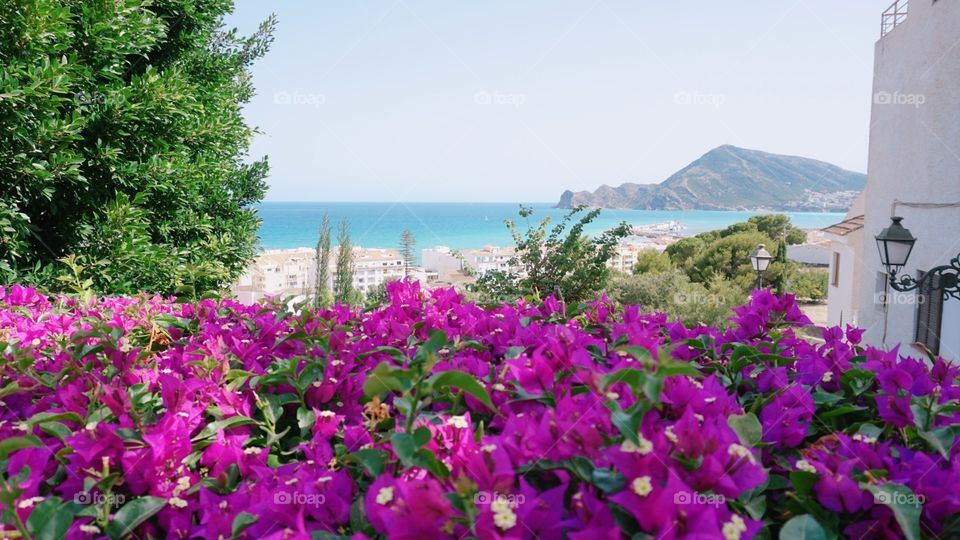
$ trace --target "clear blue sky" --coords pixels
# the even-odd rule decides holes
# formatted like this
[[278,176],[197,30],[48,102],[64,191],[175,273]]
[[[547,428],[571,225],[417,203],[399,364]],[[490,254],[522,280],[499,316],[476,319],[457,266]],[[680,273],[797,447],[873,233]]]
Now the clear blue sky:
[[874,44],[879,36],[880,14],[891,0],[684,0],[489,0],[466,2],[443,0],[284,1],[238,0],[229,24],[248,34],[272,11],[280,17],[274,47],[253,69],[258,94],[244,111],[249,121],[265,132],[254,140],[252,155],[269,155],[271,166],[269,200],[364,201],[555,201],[564,189],[594,189],[602,184],[659,182],[715,146],[727,144],[821,159],[858,172],[866,168]]

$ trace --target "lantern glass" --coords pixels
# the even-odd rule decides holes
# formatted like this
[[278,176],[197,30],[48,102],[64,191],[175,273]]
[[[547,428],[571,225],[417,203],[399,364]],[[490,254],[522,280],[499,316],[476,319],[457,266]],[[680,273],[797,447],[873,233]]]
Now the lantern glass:
[[906,265],[916,240],[907,228],[901,226],[902,217],[894,217],[890,226],[882,231],[876,238],[882,264],[887,268],[888,272],[895,272]]
[[766,271],[770,262],[773,258],[765,248],[765,244],[760,244],[751,256],[751,261],[754,271],[761,273]]

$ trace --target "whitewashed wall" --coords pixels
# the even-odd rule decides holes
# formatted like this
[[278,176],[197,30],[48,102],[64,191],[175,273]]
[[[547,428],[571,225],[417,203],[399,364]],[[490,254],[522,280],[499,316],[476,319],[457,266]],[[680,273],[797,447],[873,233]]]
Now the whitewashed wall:
[[[960,203],[960,2],[953,0],[911,0],[908,19],[878,42],[875,49],[874,101],[872,112],[864,245],[862,251],[863,275],[860,281],[860,325],[867,329],[866,337],[870,343],[892,346],[900,342],[911,343],[915,338],[916,306],[907,296],[897,295],[893,303],[885,306],[876,300],[883,290],[877,277],[882,269],[873,237],[889,224],[891,215],[903,215],[905,224],[919,239],[906,271],[911,273],[945,263],[960,251],[960,208],[921,208],[898,203],[940,204]],[[942,355],[960,359],[960,308],[955,299],[947,304],[944,321]]]

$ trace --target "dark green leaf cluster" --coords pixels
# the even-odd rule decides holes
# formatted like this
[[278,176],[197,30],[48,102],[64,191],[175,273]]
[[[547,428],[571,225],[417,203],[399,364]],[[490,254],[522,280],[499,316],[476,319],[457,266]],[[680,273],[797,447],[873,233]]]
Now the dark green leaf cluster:
[[[141,290],[164,293],[204,291],[221,288],[241,273],[255,252],[259,222],[252,205],[263,198],[268,167],[265,160],[246,160],[253,129],[244,123],[240,107],[253,96],[249,67],[268,50],[275,21],[271,17],[249,38],[222,29],[222,18],[233,9],[229,0],[128,0],[106,1],[56,0],[0,0],[0,262],[0,279],[34,283],[50,289],[65,288],[57,277],[75,271],[98,292],[129,293]],[[70,271],[60,260],[72,256]]]

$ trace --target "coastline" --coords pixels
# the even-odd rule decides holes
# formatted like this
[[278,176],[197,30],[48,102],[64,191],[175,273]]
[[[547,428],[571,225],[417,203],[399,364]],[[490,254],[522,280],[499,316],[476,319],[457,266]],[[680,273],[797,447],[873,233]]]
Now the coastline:
[[[519,229],[524,230],[527,224],[535,225],[541,218],[548,217],[555,223],[569,211],[552,208],[553,203],[530,203],[524,205],[534,209],[534,215],[526,222],[518,218],[519,203],[374,203],[268,202],[255,206],[263,222],[259,232],[262,251],[311,247],[316,244],[318,227],[324,213],[328,211],[333,222],[347,220],[350,225],[353,244],[364,247],[397,247],[402,230],[409,229],[414,234],[418,247],[447,246],[453,249],[480,249],[486,246],[511,246],[513,240],[504,224],[505,219],[515,220]],[[685,224],[682,236],[690,236],[745,221],[751,216],[770,212],[684,211],[654,211],[609,209],[601,211],[597,219],[583,230],[588,235],[598,235],[624,221],[634,228],[675,221]],[[803,229],[818,230],[842,220],[846,214],[817,212],[786,213],[795,225]]]

